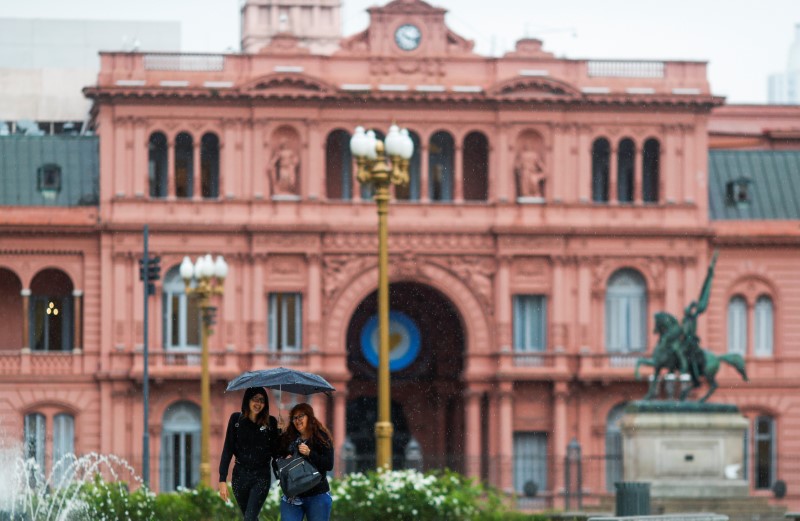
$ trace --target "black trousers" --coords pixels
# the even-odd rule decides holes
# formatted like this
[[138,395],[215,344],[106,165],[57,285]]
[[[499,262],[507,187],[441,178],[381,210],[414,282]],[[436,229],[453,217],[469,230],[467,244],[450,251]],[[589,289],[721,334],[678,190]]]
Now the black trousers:
[[244,521],[258,521],[258,515],[265,502],[271,483],[271,478],[267,469],[257,472],[237,464],[234,467],[231,482],[233,493],[244,516]]

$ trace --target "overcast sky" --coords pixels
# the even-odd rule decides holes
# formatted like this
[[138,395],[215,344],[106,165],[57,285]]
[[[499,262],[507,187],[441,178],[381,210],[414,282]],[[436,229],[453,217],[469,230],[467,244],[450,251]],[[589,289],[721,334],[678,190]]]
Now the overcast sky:
[[[456,32],[476,41],[476,52],[496,55],[511,48],[517,39],[524,36],[535,36],[543,40],[545,49],[562,58],[681,59],[708,61],[712,91],[734,103],[766,103],[768,74],[784,71],[796,24],[800,23],[800,0],[429,0],[431,4],[448,9],[447,23]],[[0,0],[0,18],[43,18],[161,20],[181,22],[183,50],[216,52],[239,49],[239,0]],[[389,0],[343,0],[343,33],[348,35],[365,28],[368,22],[366,7],[385,4]]]

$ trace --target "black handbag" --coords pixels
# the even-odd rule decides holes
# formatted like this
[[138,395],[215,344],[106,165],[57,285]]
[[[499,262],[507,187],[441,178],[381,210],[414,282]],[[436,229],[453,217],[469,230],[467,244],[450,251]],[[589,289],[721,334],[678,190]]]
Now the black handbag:
[[296,453],[290,458],[279,458],[273,460],[277,467],[277,475],[281,489],[287,498],[293,498],[311,489],[315,486],[322,480],[323,475],[306,459]]

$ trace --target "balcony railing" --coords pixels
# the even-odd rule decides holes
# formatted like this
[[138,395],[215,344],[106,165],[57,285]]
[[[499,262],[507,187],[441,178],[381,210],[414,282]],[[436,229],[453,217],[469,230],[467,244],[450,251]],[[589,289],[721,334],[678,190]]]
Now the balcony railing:
[[656,61],[589,61],[587,64],[589,77],[608,77],[631,78],[664,78],[665,74],[665,66],[664,62]]
[[145,70],[161,71],[190,71],[194,72],[221,71],[225,70],[225,56],[220,54],[146,54],[144,57],[144,66]]
[[82,369],[81,360],[81,351],[53,351],[43,352],[17,349],[19,350],[6,350],[0,351],[0,375],[21,375],[50,376],[80,374]]

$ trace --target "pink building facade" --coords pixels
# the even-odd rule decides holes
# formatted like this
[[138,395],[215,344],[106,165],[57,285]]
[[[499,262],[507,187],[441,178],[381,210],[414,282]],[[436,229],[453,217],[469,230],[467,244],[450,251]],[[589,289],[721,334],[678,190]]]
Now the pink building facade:
[[[356,125],[385,131],[394,120],[409,130],[415,143],[410,187],[395,190],[389,217],[391,301],[398,351],[392,386],[396,463],[401,466],[410,440],[418,442],[425,468],[450,467],[523,495],[526,483],[535,482],[542,506],[563,506],[566,448],[574,439],[582,450],[585,504],[602,500],[621,477],[618,422],[624,404],[643,396],[647,383],[633,380],[633,363],[654,345],[653,314],[661,309],[677,315],[699,292],[713,249],[721,250],[709,308],[698,324],[703,344],[715,352],[738,351],[746,355],[751,381],[744,385],[732,369],[722,369],[714,401],[736,403],[753,424],[745,444],[752,494],[767,496],[777,478],[788,483],[787,505],[800,506],[799,401],[797,386],[800,296],[798,219],[712,219],[709,135],[724,100],[710,93],[705,63],[573,60],[556,58],[530,38],[499,59],[476,55],[470,42],[446,28],[443,11],[418,0],[397,0],[371,11],[370,28],[341,41],[333,55],[313,54],[288,32],[275,35],[261,52],[238,55],[104,53],[97,85],[86,87],[99,140],[99,205],[73,208],[7,207],[0,215],[0,339],[0,412],[7,439],[27,440],[26,450],[46,466],[63,451],[117,453],[141,469],[143,340],[147,333],[150,347],[150,418],[152,486],[159,491],[196,483],[199,458],[199,325],[195,300],[186,296],[177,268],[185,255],[223,254],[230,267],[210,344],[212,388],[211,460],[219,454],[227,415],[238,407],[239,394],[223,393],[227,381],[243,371],[282,365],[322,374],[338,391],[309,399],[332,429],[340,456],[351,443],[359,466],[370,466],[376,385],[370,352],[377,283],[377,217],[368,192],[359,186],[347,144]],[[150,225],[150,252],[161,257],[162,276],[150,301],[150,327],[144,332],[142,286],[138,276],[143,224]],[[70,309],[69,320],[56,321],[45,348],[35,322],[57,296]],[[289,407],[297,397],[272,395],[272,408]],[[762,117],[756,108],[744,120]]]

